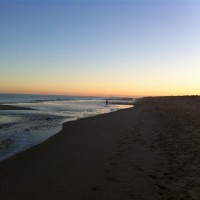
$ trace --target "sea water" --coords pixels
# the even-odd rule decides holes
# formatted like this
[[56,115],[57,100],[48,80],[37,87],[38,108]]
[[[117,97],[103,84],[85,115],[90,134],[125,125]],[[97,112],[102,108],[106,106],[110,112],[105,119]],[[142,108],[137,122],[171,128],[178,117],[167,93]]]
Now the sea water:
[[121,109],[132,107],[131,105],[121,105],[124,99],[120,99],[120,105],[116,104],[105,104],[105,98],[99,97],[91,97],[47,95],[35,95],[13,94],[0,94],[0,104],[4,104],[31,108],[34,110],[0,110],[0,160],[3,160],[29,148],[42,142],[60,131],[64,122],[75,120],[86,117],[107,113]]

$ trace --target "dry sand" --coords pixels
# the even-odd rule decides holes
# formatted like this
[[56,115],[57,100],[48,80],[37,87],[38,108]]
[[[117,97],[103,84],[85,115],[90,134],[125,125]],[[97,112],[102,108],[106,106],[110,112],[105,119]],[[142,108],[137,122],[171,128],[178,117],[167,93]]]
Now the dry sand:
[[51,138],[47,141],[5,161],[0,164],[0,198],[6,200],[30,199],[67,200],[124,200],[128,199],[143,200],[200,200],[200,147],[200,97],[163,97],[161,98],[145,98],[140,100],[135,107],[111,113],[98,116],[65,123],[61,132]]

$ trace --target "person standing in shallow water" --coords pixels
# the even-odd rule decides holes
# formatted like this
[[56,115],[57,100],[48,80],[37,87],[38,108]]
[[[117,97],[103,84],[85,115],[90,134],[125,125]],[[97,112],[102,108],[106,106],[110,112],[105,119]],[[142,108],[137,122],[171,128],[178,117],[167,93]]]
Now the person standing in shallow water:
[[106,100],[106,106],[108,104],[108,100]]

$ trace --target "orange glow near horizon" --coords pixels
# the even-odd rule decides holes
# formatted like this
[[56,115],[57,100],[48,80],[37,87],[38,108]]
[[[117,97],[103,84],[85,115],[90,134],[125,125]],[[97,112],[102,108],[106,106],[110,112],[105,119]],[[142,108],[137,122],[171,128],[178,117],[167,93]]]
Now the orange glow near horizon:
[[200,2],[189,2],[156,1],[150,4],[145,1],[132,1],[128,2],[118,1],[109,2],[103,1],[100,7],[99,2],[93,3],[78,1],[72,2],[64,1],[53,4],[45,1],[44,5],[39,1],[13,5],[9,2],[0,4],[1,21],[6,23],[1,23],[0,70],[0,93],[52,94],[59,95],[104,96],[137,97],[154,96],[200,95],[200,61],[199,57],[200,47],[200,26],[198,26],[200,19]]
[[154,70],[150,71],[141,71],[134,74],[129,72],[118,70],[111,72],[108,69],[105,73],[101,72],[92,75],[88,70],[81,74],[69,75],[65,71],[62,73],[52,74],[48,72],[32,73],[30,77],[29,73],[23,74],[17,73],[10,76],[0,76],[0,93],[12,93],[35,94],[69,95],[84,96],[109,96],[132,97],[155,96],[200,95],[200,81],[199,77],[200,69],[194,67],[190,69],[186,68],[181,71],[181,77],[179,69],[174,70],[169,68],[164,71],[160,71]]
[[25,84],[26,85],[17,85],[13,88],[12,85],[5,87],[0,86],[0,93],[9,93],[30,94],[34,94],[55,95],[64,95],[85,96],[108,96],[129,97],[133,97],[137,98],[147,96],[169,96],[174,95],[172,96],[183,95],[198,95],[200,94],[198,88],[192,88],[192,90],[183,86],[183,87],[174,88],[172,87],[164,87],[161,85],[156,87],[152,86],[144,87],[145,86],[135,87],[125,87],[121,86],[115,87],[111,85],[112,86],[108,86],[102,85],[101,87],[99,86],[94,86],[90,85],[90,87],[88,86],[77,86],[73,88],[74,89],[68,87],[64,88],[63,86],[44,85],[39,87],[36,85],[33,86]]

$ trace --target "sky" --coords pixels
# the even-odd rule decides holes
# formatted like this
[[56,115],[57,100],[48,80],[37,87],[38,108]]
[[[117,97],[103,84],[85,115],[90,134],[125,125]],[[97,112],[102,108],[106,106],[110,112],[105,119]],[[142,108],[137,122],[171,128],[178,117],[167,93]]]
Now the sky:
[[127,1],[113,0],[93,0],[88,1],[82,0],[69,1],[47,0],[0,0],[0,93],[23,93],[46,94],[81,95],[116,96],[128,96],[132,97],[147,96],[188,95],[200,95],[200,1],[194,0],[175,1],[161,0],[132,0]]

